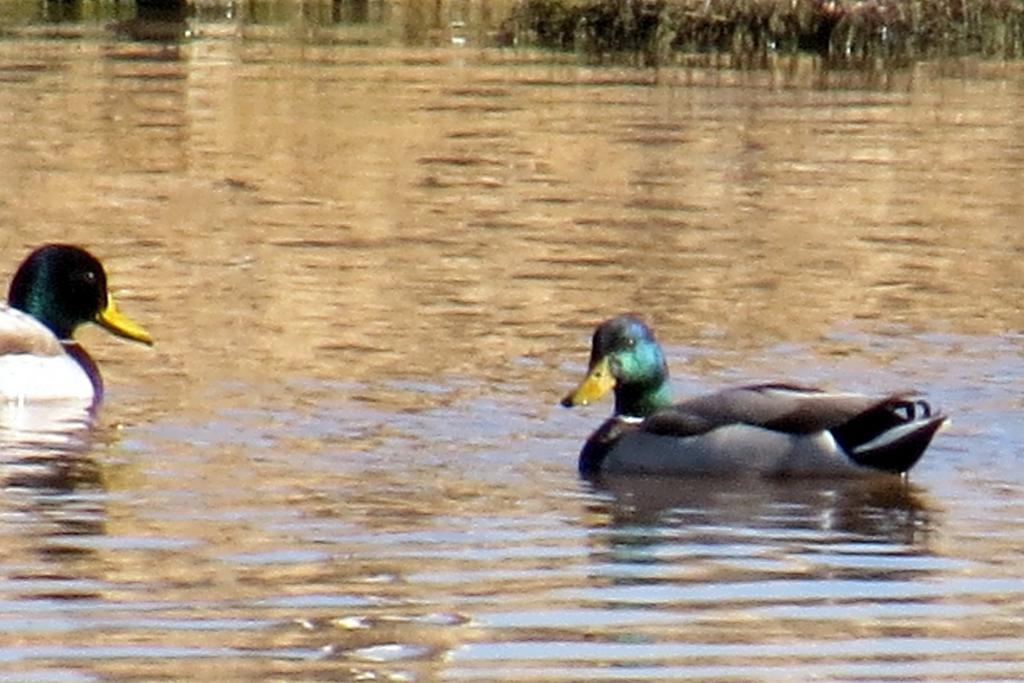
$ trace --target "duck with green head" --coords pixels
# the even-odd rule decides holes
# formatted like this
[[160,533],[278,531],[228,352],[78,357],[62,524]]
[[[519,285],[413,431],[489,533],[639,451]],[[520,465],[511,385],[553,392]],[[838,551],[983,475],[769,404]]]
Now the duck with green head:
[[98,260],[83,249],[71,245],[51,244],[36,249],[20,265],[11,282],[7,305],[0,304],[0,401],[34,401],[68,399],[87,400],[96,405],[103,396],[103,383],[96,364],[87,352],[73,338],[74,331],[84,323],[93,322],[119,336],[150,345],[153,340],[144,329],[119,311],[108,288],[105,270]]
[[878,397],[832,392],[788,384],[758,384],[732,388],[673,404],[664,354],[651,329],[637,316],[621,315],[601,323],[594,334],[587,376],[561,403],[566,407],[585,405],[613,391],[615,400],[614,414],[588,440],[580,453],[579,470],[586,475],[605,473],[638,473],[672,475],[839,476],[873,472],[906,473],[920,458],[938,430],[948,421],[945,415],[933,413],[930,405],[907,392]]

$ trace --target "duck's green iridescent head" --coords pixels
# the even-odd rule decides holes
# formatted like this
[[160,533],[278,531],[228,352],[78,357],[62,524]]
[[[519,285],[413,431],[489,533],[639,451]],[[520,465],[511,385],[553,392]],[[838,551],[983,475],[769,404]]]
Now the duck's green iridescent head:
[[50,244],[34,250],[20,266],[11,283],[8,295],[9,305],[27,313],[46,325],[59,340],[70,340],[77,326],[93,321],[116,335],[151,345],[152,339],[146,330],[118,310],[108,289],[106,275],[101,263],[85,250],[70,245]]
[[651,329],[638,317],[631,315],[619,315],[600,324],[593,335],[591,356],[587,375],[577,388],[563,399],[562,405],[568,407],[587,404],[600,398],[610,391],[615,391],[615,415],[644,417],[672,403],[666,361]]

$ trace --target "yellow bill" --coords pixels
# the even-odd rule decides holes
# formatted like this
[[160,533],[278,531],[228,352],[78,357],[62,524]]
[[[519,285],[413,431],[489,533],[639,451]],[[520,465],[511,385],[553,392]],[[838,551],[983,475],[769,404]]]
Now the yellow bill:
[[561,404],[566,407],[588,404],[599,399],[615,387],[615,379],[609,367],[609,362],[607,356],[593,366],[580,384],[562,400]]
[[106,306],[97,314],[96,321],[99,325],[116,335],[129,339],[152,345],[154,340],[143,327],[126,316],[117,309],[112,295],[108,292]]

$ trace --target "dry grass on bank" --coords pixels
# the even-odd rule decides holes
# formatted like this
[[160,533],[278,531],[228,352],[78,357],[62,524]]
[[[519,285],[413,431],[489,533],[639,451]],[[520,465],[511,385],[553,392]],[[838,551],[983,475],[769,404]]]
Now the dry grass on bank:
[[523,0],[504,23],[502,34],[509,43],[581,52],[596,58],[627,56],[647,64],[661,63],[680,53],[718,52],[753,61],[768,54],[811,52],[839,62],[874,60],[900,61],[939,55],[975,55],[1014,58],[1024,55],[1024,0]]

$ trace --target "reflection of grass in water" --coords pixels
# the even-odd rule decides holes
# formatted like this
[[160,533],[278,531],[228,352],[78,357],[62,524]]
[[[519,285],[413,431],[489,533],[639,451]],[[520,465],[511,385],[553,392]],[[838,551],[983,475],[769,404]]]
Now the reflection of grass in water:
[[751,63],[770,53],[808,51],[823,55],[842,63],[881,59],[898,61],[922,56],[978,54],[987,56],[1018,57],[1024,53],[1024,1],[1010,0],[523,0],[506,20],[502,33],[508,41],[554,49],[576,50],[593,57],[627,56],[649,65],[664,61],[674,52],[722,52]]

